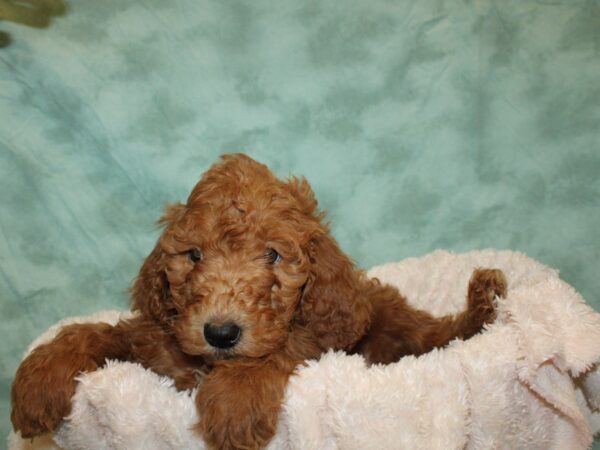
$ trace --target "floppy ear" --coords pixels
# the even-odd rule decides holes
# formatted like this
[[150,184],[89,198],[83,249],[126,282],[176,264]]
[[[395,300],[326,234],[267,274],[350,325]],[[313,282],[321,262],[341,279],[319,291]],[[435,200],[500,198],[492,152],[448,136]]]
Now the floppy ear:
[[[169,286],[164,266],[164,253],[160,245],[160,237],[159,241],[148,257],[146,258],[134,283],[131,292],[133,303],[133,310],[141,311],[145,316],[150,317],[160,322],[164,322],[168,320],[174,308],[169,289]],[[167,206],[165,213],[159,221],[167,227],[179,219],[185,211],[186,207],[181,204],[176,204]]]
[[364,275],[354,268],[352,261],[340,250],[337,243],[329,234],[324,233],[310,242],[309,254],[311,265],[308,281],[305,287],[300,307],[301,321],[314,333],[323,349],[329,348],[349,350],[363,337],[369,325],[372,307],[364,288],[366,284],[363,280]]

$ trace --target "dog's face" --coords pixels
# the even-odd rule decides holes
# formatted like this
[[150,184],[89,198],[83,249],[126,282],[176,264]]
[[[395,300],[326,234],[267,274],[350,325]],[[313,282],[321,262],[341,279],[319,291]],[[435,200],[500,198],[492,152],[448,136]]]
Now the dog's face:
[[186,205],[171,206],[164,219],[166,226],[153,254],[146,262],[151,261],[162,283],[162,296],[149,312],[169,323],[184,353],[216,359],[238,357],[259,357],[274,351],[283,344],[290,331],[298,305],[309,277],[311,268],[310,247],[315,237],[326,232],[315,212],[316,203],[306,181],[294,179],[287,183],[277,180],[266,167],[242,155],[225,157],[223,163],[213,166],[203,177],[193,190]]

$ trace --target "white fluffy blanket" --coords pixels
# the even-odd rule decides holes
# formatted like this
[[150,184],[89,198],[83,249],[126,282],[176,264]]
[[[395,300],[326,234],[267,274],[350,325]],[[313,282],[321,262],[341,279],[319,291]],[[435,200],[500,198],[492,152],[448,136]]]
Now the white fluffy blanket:
[[[484,251],[459,254],[438,251],[426,256],[383,265],[370,270],[370,274],[398,286],[413,304],[439,315],[463,309],[468,280],[474,267],[495,267],[504,270],[509,282],[508,298],[499,300],[499,319],[482,333],[466,341],[455,341],[446,348],[418,357],[407,357],[392,365],[367,367],[360,357],[331,352],[299,369],[288,385],[277,434],[268,449],[541,449],[585,449],[591,445],[593,434],[600,430],[600,315],[591,309],[574,289],[559,279],[557,272],[519,253],[503,251]],[[9,449],[168,449],[203,448],[202,441],[189,430],[197,420],[193,399],[196,392],[177,392],[170,381],[131,363],[110,362],[100,371],[82,375],[73,404],[73,411],[52,439],[47,437],[25,442],[12,433],[9,439]],[[78,320],[116,322],[121,314],[113,311]],[[58,324],[33,343],[31,348],[54,335],[59,327],[72,319]]]

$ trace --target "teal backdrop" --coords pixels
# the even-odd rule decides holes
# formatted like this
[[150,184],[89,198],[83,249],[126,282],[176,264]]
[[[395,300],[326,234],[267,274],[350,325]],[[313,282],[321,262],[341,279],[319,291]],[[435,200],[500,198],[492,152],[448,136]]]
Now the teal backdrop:
[[245,152],[268,165],[279,175],[304,174],[312,185],[342,247],[364,268],[441,248],[456,251],[487,248],[519,250],[555,268],[598,310],[600,303],[600,0],[342,1],[71,0],[67,13],[43,31],[1,21],[0,27],[11,34],[13,43],[0,51],[0,194],[1,434],[9,430],[9,385],[27,343],[59,319],[106,309],[128,307],[127,288],[159,233],[155,223],[165,203],[183,200],[198,178],[222,153]]

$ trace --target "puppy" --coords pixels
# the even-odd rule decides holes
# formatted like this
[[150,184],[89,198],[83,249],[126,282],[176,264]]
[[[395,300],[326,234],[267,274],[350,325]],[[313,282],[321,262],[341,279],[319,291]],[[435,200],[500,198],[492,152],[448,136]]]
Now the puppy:
[[54,430],[69,411],[78,373],[98,369],[108,358],[138,362],[160,374],[172,377],[180,390],[200,386],[196,401],[200,418],[197,429],[209,446],[216,449],[255,449],[265,446],[276,431],[277,419],[288,378],[306,359],[315,359],[330,348],[363,355],[369,363],[391,363],[406,355],[424,353],[455,338],[469,338],[494,319],[493,297],[505,294],[506,282],[501,270],[476,269],[468,286],[466,310],[456,316],[436,317],[411,307],[397,289],[365,276],[340,249],[323,222],[324,213],[319,211],[314,195],[306,179],[277,180],[267,167],[243,155],[229,155],[206,172],[185,203],[169,207],[161,221],[165,229],[144,263],[132,289],[134,318],[111,326],[107,324],[78,324],[65,327],[54,340],[35,349],[20,365],[12,389],[12,424],[26,438]]

